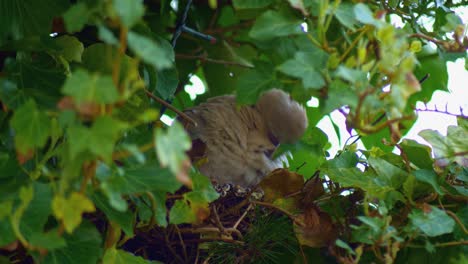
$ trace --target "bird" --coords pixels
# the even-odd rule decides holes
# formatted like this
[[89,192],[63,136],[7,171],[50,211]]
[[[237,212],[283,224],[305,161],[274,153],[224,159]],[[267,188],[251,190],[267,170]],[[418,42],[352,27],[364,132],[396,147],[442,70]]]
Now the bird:
[[280,143],[293,143],[299,140],[304,133],[308,125],[308,121],[305,108],[291,98],[291,96],[282,90],[274,88],[262,93],[255,104],[238,106],[235,95],[224,95],[210,98],[205,102],[182,111],[196,123],[182,122],[192,141],[192,149],[187,153],[194,164],[198,164],[200,173],[210,178],[214,184],[230,184],[244,188],[249,188],[255,186],[270,172],[283,166],[283,159],[271,157]]

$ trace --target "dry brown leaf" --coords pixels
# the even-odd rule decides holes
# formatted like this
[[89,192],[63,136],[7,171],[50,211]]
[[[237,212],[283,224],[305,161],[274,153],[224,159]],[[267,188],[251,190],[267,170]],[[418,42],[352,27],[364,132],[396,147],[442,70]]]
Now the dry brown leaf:
[[304,184],[304,180],[303,176],[294,172],[291,172],[286,169],[281,169],[281,168],[273,171],[262,180],[259,185],[264,192],[264,201],[273,203],[276,200],[301,191]]
[[299,226],[295,224],[294,227],[298,240],[301,245],[305,245],[311,247],[322,247],[328,244],[336,239],[337,235],[337,231],[333,224],[331,217],[327,213],[323,212],[316,206],[311,206],[305,210],[303,214],[302,214],[297,217],[300,221],[304,223],[304,227]]

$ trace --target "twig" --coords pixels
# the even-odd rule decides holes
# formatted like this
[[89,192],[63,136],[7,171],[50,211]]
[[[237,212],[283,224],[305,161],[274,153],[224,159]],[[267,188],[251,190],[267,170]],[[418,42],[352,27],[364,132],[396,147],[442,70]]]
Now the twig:
[[234,229],[237,229],[238,226],[246,216],[248,212],[252,207],[252,204],[248,204],[250,205],[248,206],[243,214],[236,222],[233,226]]
[[225,233],[225,229],[220,220],[219,216],[217,212],[216,206],[214,203],[211,207],[212,212],[213,212],[215,223],[216,224],[218,228],[221,233]]
[[449,210],[445,210],[445,212],[451,216],[457,223],[466,235],[467,233],[468,235],[468,231],[464,225],[461,221],[456,214]]
[[168,236],[166,232],[164,232],[164,236],[166,244],[171,253],[178,259],[180,263],[184,263],[184,261],[171,246],[174,242],[172,244],[169,240]]
[[415,34],[411,34],[407,37],[414,38],[421,38],[427,40],[436,44],[444,46],[443,45],[446,43],[443,41],[441,41],[426,35],[419,33],[413,33]]
[[180,231],[180,230],[177,225],[174,225],[174,226],[176,230],[180,241],[183,249],[184,259],[185,257],[185,261],[187,264],[188,258],[186,247]]
[[220,60],[216,59],[209,58],[203,55],[198,55],[180,54],[176,54],[176,56],[174,57],[181,59],[198,59],[204,62],[209,62],[217,64],[230,65],[248,68],[254,68],[254,66],[244,64],[237,62]]
[[173,111],[186,120],[190,122],[194,125],[197,126],[197,124],[194,120],[184,113],[173,106],[167,102],[156,96],[146,89],[144,89],[144,90],[147,95],[148,96],[159,103]]
[[113,65],[112,75],[115,86],[118,87],[119,92],[123,92],[121,87],[119,84],[120,71],[121,61],[122,56],[125,52],[127,44],[127,36],[128,30],[123,24],[120,28],[119,45],[116,62],[115,60],[114,63],[114,67]]

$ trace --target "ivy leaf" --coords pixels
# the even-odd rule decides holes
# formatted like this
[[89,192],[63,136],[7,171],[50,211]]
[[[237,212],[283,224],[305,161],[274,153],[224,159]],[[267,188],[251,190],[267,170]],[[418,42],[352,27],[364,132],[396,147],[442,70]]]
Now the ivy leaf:
[[357,25],[359,21],[356,18],[355,14],[353,10],[354,6],[352,4],[348,3],[341,3],[338,7],[334,15],[342,25],[352,30],[355,30]]
[[359,3],[354,6],[354,14],[357,20],[365,24],[369,24],[373,25],[378,26],[379,21],[375,19],[373,14],[372,12],[367,5],[362,3]]
[[237,86],[237,90],[236,99],[238,103],[243,104],[254,104],[257,100],[258,97],[262,92],[274,87],[277,82],[274,73],[274,69],[272,64],[264,62],[255,62],[255,69],[248,71],[244,74],[239,77]]
[[72,6],[65,12],[63,16],[66,29],[70,32],[76,32],[80,31],[84,27],[88,20],[90,13],[87,6],[85,2],[78,2]]
[[72,158],[76,157],[80,153],[87,151],[89,151],[94,154],[101,157],[106,161],[110,161],[114,147],[115,142],[120,134],[120,133],[124,127],[124,124],[108,116],[102,116],[96,120],[91,128],[80,125],[74,125],[68,129],[68,134],[70,139],[73,139],[70,145],[69,152]]
[[73,36],[69,36],[65,35],[66,36],[61,36],[55,39],[56,44],[61,48],[60,54],[68,61],[82,62],[81,61],[81,57],[84,50],[84,45],[77,38]]
[[434,206],[428,206],[427,210],[424,211],[420,209],[413,209],[409,216],[408,216],[411,221],[411,225],[415,228],[420,230],[428,236],[433,237],[452,232],[455,226],[455,221],[442,210]]
[[86,212],[94,212],[95,208],[93,202],[89,198],[82,194],[77,192],[73,192],[68,199],[64,197],[59,195],[55,196],[52,201],[52,209],[54,214],[58,220],[62,220],[66,231],[71,234],[80,224],[82,220],[82,214]]
[[175,95],[174,94],[175,92],[179,81],[177,69],[176,68],[172,68],[170,69],[166,69],[157,71],[156,76],[157,76],[156,85],[156,91],[161,95],[162,99],[166,100],[170,98]]
[[142,0],[114,0],[113,3],[114,8],[119,16],[124,25],[128,28],[130,28],[134,25],[141,19],[145,12]]
[[396,189],[400,187],[403,183],[407,177],[408,173],[387,161],[383,159],[370,156],[369,159],[369,163],[374,170],[376,171],[377,175],[376,181],[383,185],[387,185]]
[[36,245],[44,248],[49,250],[53,250],[62,248],[66,246],[66,242],[64,238],[59,234],[58,230],[54,229],[53,229],[46,233],[33,233],[29,239],[29,241],[32,245]]
[[119,95],[117,89],[114,84],[111,76],[105,75],[95,74],[97,73],[89,74],[86,70],[78,69],[74,74],[67,78],[62,90],[64,94],[72,96],[78,104],[87,103],[99,103],[106,104],[115,103],[119,99]]
[[119,250],[115,248],[111,248],[107,249],[104,255],[102,262],[104,264],[127,264],[125,263],[140,264],[159,263],[161,262],[153,261],[149,261],[139,256],[134,255],[129,252],[123,250]]
[[355,92],[353,92],[349,85],[344,82],[340,80],[335,80],[330,83],[328,93],[328,97],[323,108],[322,113],[329,113],[336,109],[344,106],[348,106],[352,109],[356,109],[358,102],[358,97]]
[[139,57],[145,62],[153,66],[159,70],[173,67],[174,57],[174,52],[170,46],[164,45],[164,43],[161,44],[151,39],[133,32],[128,32],[128,45],[131,50]]
[[280,12],[276,11],[269,10],[264,13],[257,19],[250,32],[249,31],[249,36],[254,39],[261,40],[269,40],[278,37],[294,35],[300,34],[304,34],[301,25],[302,21],[294,17],[288,16]]
[[0,43],[7,37],[13,37],[13,39],[19,39],[28,36],[34,35],[49,34],[53,18],[60,16],[63,11],[69,6],[69,1],[57,0],[28,1],[18,0],[2,0],[0,3]]
[[[184,194],[184,198],[189,202],[188,205],[192,213],[185,212],[187,209],[185,205],[180,205],[180,211],[175,211],[176,217],[174,221],[173,216],[171,213],[171,223],[175,221],[179,221],[177,217],[178,214],[182,215],[193,222],[198,221],[198,222],[202,221],[208,217],[210,213],[209,203],[217,199],[219,195],[214,189],[212,184],[208,177],[205,176],[198,173],[195,173],[190,176],[193,182],[193,191]],[[182,216],[180,221],[187,221]],[[195,219],[190,218],[194,215]]]
[[253,9],[262,8],[266,7],[274,2],[274,0],[233,0],[233,4],[234,8],[239,10],[244,9]]
[[11,126],[15,129],[15,144],[19,152],[26,153],[31,149],[44,146],[51,131],[51,122],[49,117],[44,113],[38,109],[36,104],[33,100],[29,100],[16,110],[10,122]]
[[[50,202],[52,198],[52,190],[50,185],[42,183],[35,182],[33,185],[33,191],[34,195],[31,201],[25,211],[21,219],[20,228],[22,234],[29,240],[32,245],[39,246],[44,246],[39,240],[41,239],[41,236],[47,236],[48,238],[53,240],[54,236],[53,232],[44,233],[44,227],[51,213],[51,206]],[[49,249],[54,245],[48,243],[45,247]],[[55,245],[57,247],[61,245],[61,243]]]
[[208,177],[205,176],[198,173],[192,173],[191,177],[193,181],[193,191],[186,193],[185,197],[192,202],[196,202],[209,203],[215,200],[219,197],[219,193],[217,193]]
[[177,200],[172,208],[171,207],[170,214],[170,223],[174,224],[191,223],[195,222],[196,218],[195,214],[185,200]]
[[439,195],[443,195],[444,193],[439,183],[438,177],[436,173],[432,170],[429,170],[424,169],[420,170],[417,170],[413,172],[414,175],[417,180],[430,184]]
[[461,165],[465,164],[464,161],[466,155],[461,155],[468,152],[468,128],[461,126],[449,126],[447,129],[447,135],[446,137],[442,135],[437,131],[428,129],[420,132],[419,135],[430,143],[434,152],[435,158],[445,162],[452,161],[456,161]]
[[64,234],[65,241],[67,246],[62,248],[50,251],[48,253],[45,257],[43,256],[35,255],[36,262],[48,264],[75,263],[98,263],[98,261],[102,256],[102,238],[95,226],[86,221],[78,227],[73,234]]
[[160,162],[162,166],[168,166],[171,171],[176,175],[177,175],[181,167],[183,161],[187,159],[185,152],[191,147],[191,141],[181,124],[176,122],[168,128],[166,132],[159,128],[156,130],[155,137],[155,146],[157,155]]
[[407,139],[405,139],[399,144],[410,161],[417,166],[422,169],[432,169],[433,161],[431,157],[431,151],[430,147],[426,146],[427,145],[420,144],[416,141]]
[[118,45],[119,44],[119,40],[114,36],[113,32],[106,27],[102,25],[99,25],[97,26],[98,30],[98,35],[101,40],[108,44],[114,45]]
[[95,193],[92,197],[92,199],[95,204],[97,208],[103,212],[110,221],[115,223],[119,225],[126,234],[127,236],[132,237],[134,236],[133,227],[134,217],[132,211],[122,212],[118,211],[111,206],[107,200],[105,196],[100,193]]
[[326,64],[328,59],[328,54],[318,49],[314,52],[304,52],[300,51],[295,54],[294,59],[291,59],[282,64],[277,69],[286,74],[302,79],[303,87],[308,88],[319,89],[325,85],[325,82],[320,72],[322,70],[326,68]]

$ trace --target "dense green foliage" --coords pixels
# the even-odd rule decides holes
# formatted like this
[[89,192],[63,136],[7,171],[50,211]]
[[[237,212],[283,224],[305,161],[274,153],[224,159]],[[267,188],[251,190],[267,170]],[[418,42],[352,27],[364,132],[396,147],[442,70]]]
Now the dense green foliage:
[[[288,262],[307,260],[320,263],[338,262],[345,263],[466,263],[468,230],[468,120],[460,114],[457,126],[450,126],[446,136],[430,129],[420,134],[433,148],[402,138],[416,120],[414,105],[418,101],[428,102],[435,90],[446,90],[448,79],[446,62],[465,57],[468,46],[466,27],[454,11],[463,4],[456,1],[411,0],[406,1],[272,0],[194,1],[188,13],[187,26],[217,38],[216,44],[183,32],[174,50],[170,42],[187,1],[143,0],[0,0],[0,261],[33,261],[43,263],[148,263],[152,260],[168,262],[218,261],[271,262],[286,256]],[[207,178],[188,168],[186,152],[190,147],[190,139],[178,123],[166,128],[158,121],[161,105],[148,96],[150,92],[182,109],[217,95],[235,93],[240,104],[254,103],[261,92],[274,87],[286,90],[303,105],[314,95],[320,106],[307,108],[309,128],[299,143],[279,148],[291,153],[290,170],[298,173],[284,173],[263,185],[266,196],[263,202],[251,202],[244,216],[242,206],[234,230],[245,235],[217,237],[210,234],[200,241],[191,255],[187,244],[172,248],[169,239],[182,240],[179,228],[203,223],[213,215],[210,206],[219,196]],[[361,151],[355,144],[348,145],[334,157],[328,157],[327,150],[330,146],[326,134],[314,125],[337,109],[345,115],[347,128],[360,134],[366,149]],[[193,74],[201,77],[208,91],[193,102],[183,88]],[[150,231],[165,235],[151,252],[136,249],[131,245],[148,243]],[[292,197],[280,185],[289,186],[301,194]],[[402,29],[392,25],[391,18],[402,20]],[[290,219],[271,217],[286,214]],[[395,147],[402,154],[391,153]]]

